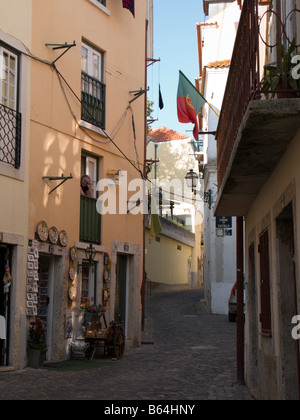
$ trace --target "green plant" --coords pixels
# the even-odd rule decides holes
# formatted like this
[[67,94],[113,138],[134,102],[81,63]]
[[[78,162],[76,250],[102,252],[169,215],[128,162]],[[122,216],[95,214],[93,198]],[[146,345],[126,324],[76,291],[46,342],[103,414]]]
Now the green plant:
[[28,347],[31,349],[40,350],[46,350],[47,346],[45,340],[45,331],[43,328],[41,321],[37,320],[36,322],[32,322],[29,331]]
[[102,314],[102,306],[100,305],[92,305],[87,307],[81,306],[82,310],[82,314],[87,313],[89,313],[101,316]]
[[[300,89],[300,81],[295,79],[293,76],[293,70],[297,65],[293,59],[294,54],[296,51],[296,43],[295,38],[286,52],[285,47],[281,44],[278,49],[279,55],[279,63],[272,63],[264,65],[264,77],[261,83],[262,90],[265,91],[288,90],[291,89],[296,90]],[[276,93],[272,92],[272,97],[274,97]]]

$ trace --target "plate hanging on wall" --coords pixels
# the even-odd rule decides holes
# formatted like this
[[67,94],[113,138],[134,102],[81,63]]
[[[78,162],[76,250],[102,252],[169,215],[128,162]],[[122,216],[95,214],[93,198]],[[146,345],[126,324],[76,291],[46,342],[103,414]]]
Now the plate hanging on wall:
[[37,226],[37,235],[40,241],[45,242],[47,241],[49,233],[47,225],[45,221],[40,221]]
[[51,244],[56,245],[58,243],[59,235],[57,228],[53,226],[49,230],[49,240]]
[[68,243],[68,238],[67,234],[63,229],[59,234],[59,241],[61,245],[61,246],[66,247]]

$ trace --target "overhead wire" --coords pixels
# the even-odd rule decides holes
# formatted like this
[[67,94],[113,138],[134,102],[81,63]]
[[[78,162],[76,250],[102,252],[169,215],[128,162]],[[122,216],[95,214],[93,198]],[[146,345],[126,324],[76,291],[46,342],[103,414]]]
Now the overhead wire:
[[[106,131],[102,129],[102,130],[104,134],[110,142],[114,145],[127,161],[139,172],[143,179],[144,176],[141,170],[135,166],[131,159],[123,152],[121,148],[117,145],[113,139]],[[84,106],[84,105],[81,100],[64,77],[59,70],[55,67],[55,69],[57,73],[62,79],[69,89],[82,106]],[[126,115],[126,111],[130,108],[130,104],[126,109],[125,113]],[[92,119],[94,119],[87,109],[86,110],[90,115]]]
[[[112,143],[117,149],[121,154],[140,175],[143,180],[149,182],[156,191],[158,188],[148,176],[144,175],[143,171],[140,168],[139,158],[137,148],[135,127],[133,110],[130,104],[125,111],[119,122],[113,131],[117,130],[114,136],[115,138],[119,131],[120,131],[121,127],[125,120],[128,112],[130,110],[132,114],[132,126],[134,134],[134,144],[138,166],[138,168],[132,161],[115,142],[113,137],[108,134],[105,129],[101,129],[106,138],[107,137],[108,141],[104,142],[94,138],[80,125],[78,120],[73,110],[69,101],[64,87],[61,81],[63,81],[70,91],[82,106],[85,107],[81,100],[65,78],[62,74],[57,68],[55,64],[49,61],[40,58],[35,56],[31,53],[26,46],[27,53],[22,53],[32,59],[43,64],[47,65],[56,71],[62,91],[68,105],[70,112],[80,128],[94,141],[99,143],[106,144]],[[194,202],[193,198],[188,197],[174,193],[171,195],[181,200]],[[170,194],[170,191],[159,189],[166,194]],[[86,108],[84,109],[88,112],[92,119],[94,119]],[[118,129],[118,127],[121,123],[121,125]],[[95,125],[97,126],[97,121]]]

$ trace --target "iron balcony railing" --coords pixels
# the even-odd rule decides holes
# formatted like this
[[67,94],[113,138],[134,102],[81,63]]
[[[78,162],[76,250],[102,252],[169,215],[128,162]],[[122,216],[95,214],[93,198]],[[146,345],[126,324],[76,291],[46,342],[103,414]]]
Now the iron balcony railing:
[[81,114],[82,120],[86,121],[103,129],[105,128],[105,100],[106,86],[98,80],[82,72],[81,85],[81,99],[82,105]]
[[15,167],[17,170],[20,166],[21,144],[21,113],[18,112],[12,109],[0,104],[0,161]]
[[216,135],[218,143],[218,182],[220,187],[228,166],[237,134],[239,128],[246,109],[251,99],[255,99],[255,92],[258,90],[260,78],[259,71],[259,43],[258,10],[258,0],[245,0],[241,16],[232,58],[223,103]]
[[101,244],[101,216],[98,212],[96,206],[97,200],[91,197],[81,196],[80,217],[80,241],[90,243]]
[[[259,100],[265,97],[266,92],[262,91],[261,82],[260,65],[265,63],[260,63],[261,53],[268,49],[268,54],[283,41],[291,45],[292,40],[288,36],[287,26],[288,22],[292,21],[296,22],[300,14],[300,10],[294,8],[285,19],[271,9],[269,9],[261,18],[259,14],[259,4],[264,4],[258,0],[244,0],[240,21],[232,58],[218,126],[216,136],[218,143],[218,182],[220,187],[223,180],[230,161],[239,129],[247,108],[251,100]],[[269,45],[264,39],[260,30],[261,21],[268,15],[270,22],[276,22],[274,29],[276,33],[275,38],[277,42],[273,45]],[[268,91],[269,93],[278,94],[278,91]]]

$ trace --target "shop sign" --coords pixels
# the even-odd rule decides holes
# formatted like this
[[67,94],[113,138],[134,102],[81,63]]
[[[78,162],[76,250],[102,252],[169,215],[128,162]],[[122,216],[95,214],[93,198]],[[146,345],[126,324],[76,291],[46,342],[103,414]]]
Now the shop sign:
[[232,217],[217,217],[216,220],[216,228],[219,229],[231,229],[232,227]]

